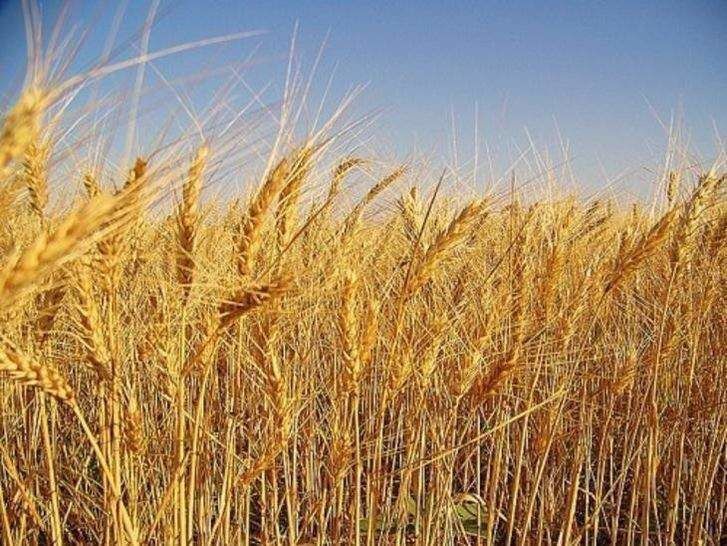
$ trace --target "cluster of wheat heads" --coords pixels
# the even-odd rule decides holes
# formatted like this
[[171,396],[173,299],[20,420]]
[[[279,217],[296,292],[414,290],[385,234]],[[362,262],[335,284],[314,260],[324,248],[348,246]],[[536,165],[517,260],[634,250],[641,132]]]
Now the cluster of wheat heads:
[[[727,214],[723,201],[725,178],[717,171],[668,173],[658,205],[623,210],[609,201],[582,202],[570,197],[529,204],[487,198],[457,205],[430,188],[416,188],[405,165],[376,174],[376,158],[341,156],[322,168],[320,138],[273,150],[267,169],[248,195],[226,206],[199,200],[210,171],[229,150],[215,150],[214,139],[171,154],[150,150],[115,181],[65,161],[62,191],[76,196],[69,212],[53,212],[48,204],[53,152],[42,123],[48,95],[32,88],[5,112],[0,141],[0,544],[29,544],[574,544],[719,544],[727,531],[727,405],[724,302]],[[374,180],[354,204],[346,180],[363,172]],[[159,205],[158,188],[174,187],[174,205]],[[303,201],[312,188],[321,189],[321,199]]]

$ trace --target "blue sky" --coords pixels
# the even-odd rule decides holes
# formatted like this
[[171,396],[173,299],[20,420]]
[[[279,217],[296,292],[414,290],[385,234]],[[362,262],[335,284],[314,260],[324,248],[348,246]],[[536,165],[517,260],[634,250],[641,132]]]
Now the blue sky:
[[[556,150],[559,134],[570,142],[574,170],[597,186],[603,179],[656,161],[667,139],[655,116],[668,120],[672,112],[682,112],[693,144],[708,159],[714,152],[714,127],[724,132],[727,122],[727,1],[716,1],[504,2],[316,2],[300,0],[294,2],[213,0],[162,2],[161,16],[151,36],[151,50],[193,40],[245,30],[264,29],[267,35],[169,59],[161,65],[167,74],[194,72],[199,65],[231,63],[248,56],[256,46],[259,63],[248,72],[251,83],[259,87],[272,80],[280,90],[290,36],[297,20],[300,30],[299,55],[310,62],[328,33],[320,82],[333,73],[333,95],[340,95],[353,84],[368,83],[367,90],[357,103],[362,111],[383,110],[374,132],[381,143],[396,153],[433,150],[444,154],[452,139],[452,115],[456,120],[462,154],[472,153],[475,108],[478,113],[479,142],[510,155],[518,147],[526,146],[528,133],[539,147]],[[21,76],[25,49],[20,2],[0,0],[0,91],[7,93]],[[114,3],[71,1],[72,22],[93,28],[83,46],[78,65],[100,53],[111,26]],[[130,0],[119,35],[119,44],[141,27],[149,2]],[[60,5],[54,1],[41,4],[46,18],[52,21]],[[120,55],[133,54],[128,47]]]

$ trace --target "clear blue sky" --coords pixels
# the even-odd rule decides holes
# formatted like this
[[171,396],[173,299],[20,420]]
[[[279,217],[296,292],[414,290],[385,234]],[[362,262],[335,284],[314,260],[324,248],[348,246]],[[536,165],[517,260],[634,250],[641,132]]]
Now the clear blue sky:
[[[176,2],[162,1],[162,16],[152,34],[151,50],[182,42],[244,30],[267,29],[265,36],[168,60],[169,72],[192,70],[193,63],[230,62],[247,56],[256,45],[261,64],[250,71],[254,84],[282,80],[289,39],[296,21],[300,24],[300,55],[310,62],[329,30],[330,34],[321,73],[328,77],[336,64],[333,91],[339,95],[352,84],[368,83],[368,89],[359,102],[363,110],[384,108],[378,130],[381,139],[396,151],[445,149],[451,139],[450,113],[458,119],[462,142],[470,142],[475,108],[478,104],[480,139],[498,147],[523,146],[526,128],[539,146],[557,147],[557,129],[571,142],[574,167],[585,176],[599,178],[601,162],[609,175],[654,161],[666,139],[653,112],[668,120],[672,111],[682,110],[694,144],[707,158],[714,153],[714,126],[724,132],[727,122],[727,0],[570,2],[560,1],[466,2],[462,1],[352,2],[191,0]],[[20,2],[0,0],[0,89],[4,91],[21,75],[25,49]],[[70,2],[73,21],[94,26],[78,60],[93,58],[101,49],[110,27],[114,3]],[[149,2],[131,0],[119,36],[119,43],[141,27]],[[57,2],[44,2],[44,14],[51,20],[58,9]]]

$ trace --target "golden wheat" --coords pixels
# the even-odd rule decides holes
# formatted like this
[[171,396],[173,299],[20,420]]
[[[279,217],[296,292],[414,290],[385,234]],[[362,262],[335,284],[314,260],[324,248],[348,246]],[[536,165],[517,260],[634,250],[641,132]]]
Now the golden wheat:
[[[689,171],[675,170],[654,182],[666,195],[625,208],[615,198],[581,201],[553,183],[545,200],[526,186],[492,190],[465,202],[442,177],[431,193],[434,173],[411,163],[396,167],[364,154],[331,122],[321,134],[282,133],[274,145],[263,142],[255,169],[236,133],[218,132],[227,104],[193,133],[158,138],[130,167],[108,150],[86,110],[78,115],[49,103],[65,96],[29,87],[7,110],[0,136],[0,544],[217,544],[333,545],[722,544],[726,535],[727,364],[723,318],[727,221],[721,158],[694,182]],[[253,188],[260,170],[259,187],[226,203],[222,187],[230,176]],[[367,189],[343,186],[352,171],[373,181]],[[190,144],[205,136],[190,161]],[[452,172],[451,180],[467,181],[467,174]],[[393,186],[407,176],[404,194]],[[47,140],[61,127],[66,138]],[[364,214],[376,199],[376,214]]]

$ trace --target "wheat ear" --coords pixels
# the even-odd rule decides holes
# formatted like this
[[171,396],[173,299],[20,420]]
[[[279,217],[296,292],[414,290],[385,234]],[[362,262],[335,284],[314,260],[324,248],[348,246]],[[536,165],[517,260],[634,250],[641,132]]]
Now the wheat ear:
[[47,169],[47,165],[50,147],[47,143],[41,143],[33,142],[27,147],[23,161],[23,175],[30,199],[30,205],[32,210],[39,218],[43,218],[45,208],[48,202]]
[[468,204],[435,239],[411,273],[408,283],[405,287],[405,295],[410,296],[427,283],[436,269],[447,257],[449,253],[465,239],[472,224],[484,210],[486,205],[485,201],[479,200]]
[[14,159],[21,156],[37,136],[40,119],[45,108],[47,96],[43,91],[37,88],[29,88],[23,92],[18,101],[5,117],[0,134],[0,181],[8,175],[10,164]]
[[78,280],[77,290],[79,297],[78,313],[83,331],[82,335],[86,351],[86,360],[100,381],[111,378],[111,353],[100,310],[94,292],[90,277],[84,272],[80,272]]
[[269,283],[258,285],[242,290],[236,294],[229,300],[222,303],[219,307],[218,312],[220,319],[220,329],[224,329],[242,316],[265,304],[271,303],[284,295],[289,289],[291,283],[289,277],[281,277]]
[[199,199],[203,181],[203,174],[209,150],[206,146],[202,146],[198,150],[190,166],[186,182],[183,187],[182,200],[178,215],[178,227],[177,278],[183,288],[185,301],[187,299],[193,279],[194,269],[194,263],[193,259],[198,228],[199,218]]
[[288,241],[288,237],[294,230],[297,219],[297,208],[303,185],[309,173],[311,160],[317,148],[309,146],[304,146],[295,154],[292,168],[287,181],[278,196],[278,206],[276,222],[276,226],[279,248],[283,248]]
[[339,325],[343,354],[344,372],[342,377],[344,392],[356,392],[360,381],[362,364],[360,341],[360,328],[356,297],[358,282],[358,277],[352,269],[345,271],[341,310],[339,316]]
[[74,403],[74,391],[64,377],[56,370],[50,366],[42,365],[27,357],[5,341],[4,346],[0,346],[0,374],[7,376],[21,385],[40,388],[41,390],[63,402]]
[[670,258],[673,268],[677,266],[684,261],[695,251],[696,243],[697,224],[707,208],[712,197],[718,189],[721,179],[710,172],[702,177],[685,207],[675,231],[671,247]]
[[357,203],[344,221],[343,236],[344,240],[349,237],[359,223],[364,209],[381,193],[404,175],[408,169],[407,165],[402,165],[376,183],[358,203]]
[[114,206],[114,199],[102,195],[81,206],[66,217],[51,234],[43,232],[27,250],[10,260],[0,271],[0,309],[9,306],[20,292],[36,282],[44,275],[70,258],[83,244],[107,219]]
[[662,243],[667,237],[675,215],[674,209],[665,214],[637,243],[620,254],[617,258],[604,286],[604,292],[607,293],[615,288],[638,269],[640,265],[656,253]]
[[347,158],[339,163],[334,169],[331,182],[326,199],[326,202],[332,202],[340,192],[343,181],[348,173],[355,168],[362,166],[366,162],[360,158]]
[[237,258],[237,268],[240,275],[247,278],[251,275],[254,261],[261,244],[262,229],[270,207],[290,176],[290,161],[283,157],[271,171],[249,207],[239,235]]
[[88,171],[83,174],[82,178],[82,182],[87,195],[89,198],[93,198],[100,194],[101,192],[97,177],[93,172]]

